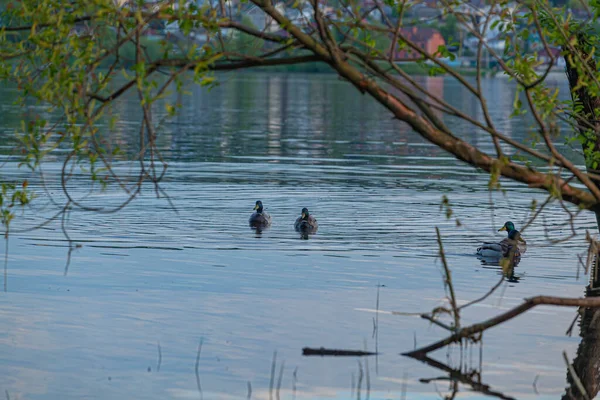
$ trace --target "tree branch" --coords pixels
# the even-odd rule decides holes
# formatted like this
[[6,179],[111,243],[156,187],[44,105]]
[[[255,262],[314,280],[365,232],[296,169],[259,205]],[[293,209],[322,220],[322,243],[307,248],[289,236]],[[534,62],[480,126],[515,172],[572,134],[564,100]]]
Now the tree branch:
[[522,304],[497,316],[480,323],[477,323],[461,329],[444,339],[427,346],[402,354],[411,357],[418,357],[439,349],[451,344],[472,336],[514,318],[539,305],[550,305],[564,307],[582,307],[595,308],[600,307],[600,298],[572,298],[545,296],[537,296],[525,300]]

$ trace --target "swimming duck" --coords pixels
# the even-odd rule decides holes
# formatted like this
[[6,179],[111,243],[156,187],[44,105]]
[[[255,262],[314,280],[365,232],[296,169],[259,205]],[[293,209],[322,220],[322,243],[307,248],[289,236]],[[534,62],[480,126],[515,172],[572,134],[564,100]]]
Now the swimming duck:
[[477,250],[477,255],[489,258],[501,258],[509,256],[510,252],[514,249],[513,257],[516,258],[520,257],[526,250],[526,241],[521,237],[520,232],[516,230],[514,225],[511,221],[507,221],[499,231],[508,231],[508,237],[499,242],[484,242]]
[[294,226],[296,231],[303,232],[314,232],[318,229],[318,225],[317,221],[314,216],[310,215],[308,210],[305,206],[301,212],[301,216],[296,219]]
[[263,204],[259,199],[256,203],[254,208],[255,212],[250,216],[249,221],[249,225],[254,228],[262,228],[270,226],[271,222],[271,216],[267,213],[263,211]]

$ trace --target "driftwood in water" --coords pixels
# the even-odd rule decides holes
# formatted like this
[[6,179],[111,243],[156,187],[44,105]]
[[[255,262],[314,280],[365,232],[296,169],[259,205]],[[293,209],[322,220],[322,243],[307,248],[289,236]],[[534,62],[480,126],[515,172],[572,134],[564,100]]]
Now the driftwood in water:
[[332,349],[327,349],[323,347],[319,348],[312,348],[306,347],[302,349],[304,356],[365,356],[376,355],[376,352],[372,352],[352,350]]

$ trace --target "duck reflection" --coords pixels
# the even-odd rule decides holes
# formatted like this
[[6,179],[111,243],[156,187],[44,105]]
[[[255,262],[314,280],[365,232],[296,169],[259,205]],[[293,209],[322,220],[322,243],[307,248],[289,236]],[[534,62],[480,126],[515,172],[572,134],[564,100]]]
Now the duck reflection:
[[302,232],[300,232],[300,239],[304,240],[308,240],[314,233]]
[[515,270],[520,262],[520,257],[514,258],[512,263],[507,262],[508,260],[500,258],[488,257],[478,257],[483,267],[484,268],[497,270],[504,275],[507,281],[512,283],[516,283],[520,281],[523,276],[515,274]]

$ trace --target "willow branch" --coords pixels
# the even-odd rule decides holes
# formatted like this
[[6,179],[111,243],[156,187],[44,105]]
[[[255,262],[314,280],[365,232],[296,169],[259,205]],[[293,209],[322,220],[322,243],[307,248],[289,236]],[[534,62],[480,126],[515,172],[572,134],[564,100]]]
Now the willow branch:
[[546,127],[539,114],[532,98],[530,90],[526,90],[525,93],[532,113],[541,130],[542,135],[547,146],[555,158],[578,178],[580,182],[584,184],[591,192],[595,196],[596,200],[600,202],[600,188],[584,173],[558,151],[552,142]]

